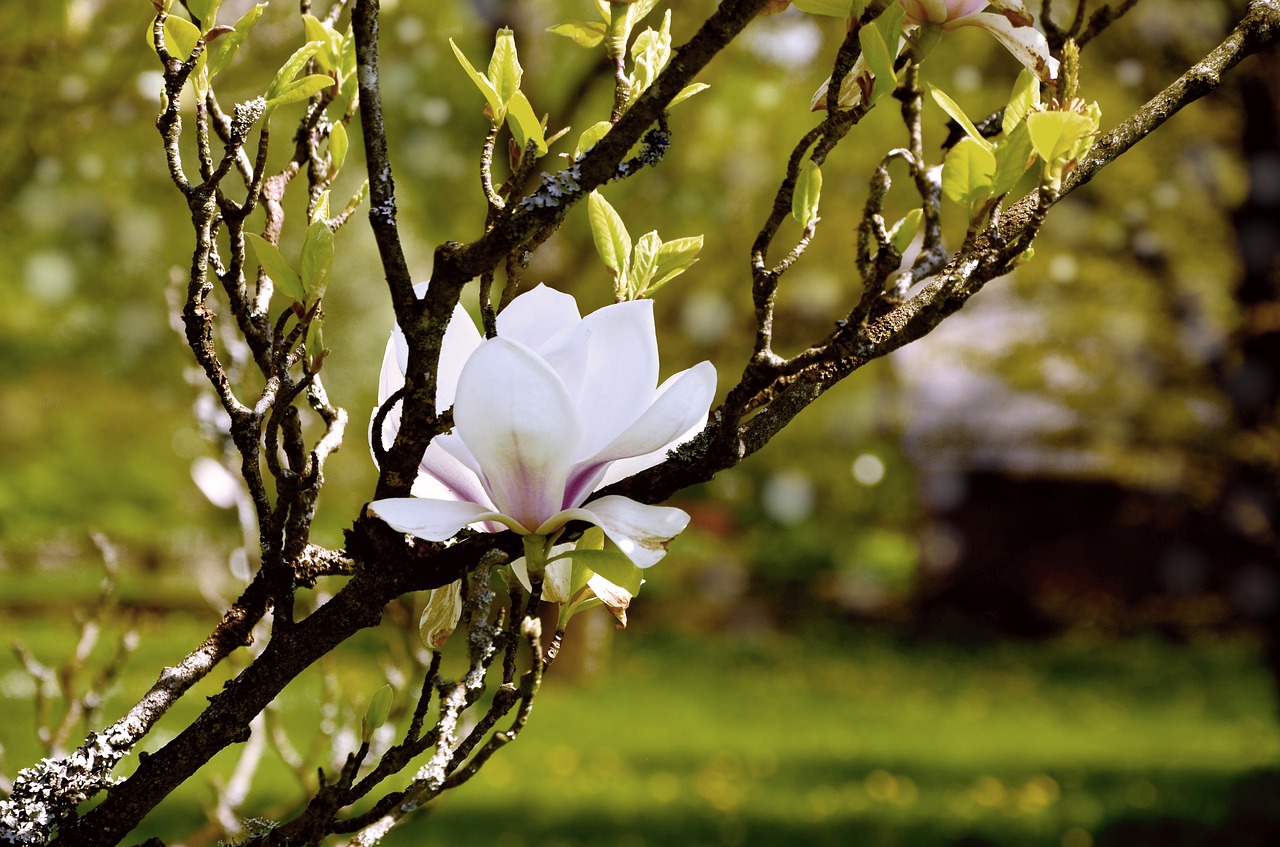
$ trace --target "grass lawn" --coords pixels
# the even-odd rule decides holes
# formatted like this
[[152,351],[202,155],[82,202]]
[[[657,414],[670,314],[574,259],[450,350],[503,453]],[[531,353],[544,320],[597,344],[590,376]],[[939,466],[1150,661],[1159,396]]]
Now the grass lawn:
[[[526,732],[467,785],[383,843],[397,847],[640,845],[1036,845],[1040,846],[1278,844],[1280,739],[1270,682],[1248,643],[1215,641],[1180,647],[1158,642],[947,645],[905,642],[884,634],[849,628],[829,630],[825,636],[752,638],[678,635],[635,628],[614,638],[612,665],[599,680],[580,686],[549,678]],[[12,656],[0,657],[0,742],[7,748],[10,771],[36,753],[30,737],[30,706]],[[126,688],[144,687],[159,661],[176,659],[203,628],[174,618],[149,632]],[[214,790],[201,778],[156,812],[145,830],[173,836],[204,817],[199,804]],[[16,628],[44,655],[66,649],[63,620],[5,620],[6,641]],[[358,701],[376,686],[366,657],[354,656],[345,674]],[[272,762],[261,773],[272,802],[287,798],[295,783]],[[316,687],[304,680],[284,692],[285,708],[313,713]],[[212,679],[158,730],[171,733],[221,683]],[[230,768],[231,755],[216,759],[214,770]]]

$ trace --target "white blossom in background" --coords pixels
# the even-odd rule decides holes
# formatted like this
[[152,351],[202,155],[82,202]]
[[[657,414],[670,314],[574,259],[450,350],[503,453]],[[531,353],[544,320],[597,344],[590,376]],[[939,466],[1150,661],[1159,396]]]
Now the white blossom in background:
[[[905,12],[902,32],[905,39],[923,27],[934,26],[945,32],[964,27],[977,27],[987,32],[999,41],[1009,52],[1043,81],[1050,83],[1057,77],[1059,61],[1050,55],[1046,38],[1034,25],[1034,17],[1020,0],[899,0]],[[871,71],[860,55],[853,67],[841,82],[838,106],[843,109],[854,108],[862,103],[866,92],[870,87]],[[811,106],[814,111],[825,109],[830,78],[819,87],[812,99]],[[985,12],[989,5],[995,12]]]

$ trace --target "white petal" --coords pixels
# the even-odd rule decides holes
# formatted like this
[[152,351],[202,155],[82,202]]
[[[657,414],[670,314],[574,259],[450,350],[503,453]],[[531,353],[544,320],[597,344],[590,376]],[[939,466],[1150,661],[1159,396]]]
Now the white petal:
[[579,461],[592,456],[634,423],[650,404],[658,381],[658,353],[652,300],[642,300],[615,304],[600,309],[584,318],[578,331],[588,334],[588,346],[582,383],[574,401],[581,429],[579,449],[573,458]]
[[538,351],[548,339],[565,329],[574,326],[581,320],[576,302],[573,297],[541,284],[515,298],[497,316],[497,332],[499,336],[520,342]]
[[451,538],[466,525],[487,521],[496,521],[504,524],[521,534],[528,534],[527,530],[511,518],[493,511],[482,505],[476,503],[418,498],[391,498],[370,502],[368,510],[396,530],[425,540],[439,542]]
[[639,567],[646,568],[655,564],[665,556],[667,546],[673,538],[686,528],[690,520],[688,514],[677,508],[646,505],[625,497],[610,495],[594,500],[582,507],[563,511],[535,530],[536,534],[547,534],[574,520],[582,520],[599,526],[624,555]]
[[578,423],[569,397],[557,374],[527,346],[499,337],[484,342],[463,369],[454,406],[455,431],[482,470],[481,479],[495,507],[527,526],[537,526],[560,509],[571,459],[578,441]]
[[992,13],[980,13],[954,21],[947,27],[974,26],[987,30],[1016,58],[1043,81],[1051,81],[1057,77],[1059,62],[1050,55],[1046,38],[1039,30],[1030,26],[1016,26],[1004,15]]
[[442,411],[452,406],[454,402],[457,384],[462,370],[469,358],[481,344],[482,336],[466,310],[459,303],[455,309],[442,340],[437,375],[437,409]]
[[[429,445],[420,463],[420,473],[414,487],[414,496],[433,496],[442,499],[462,500],[493,507],[474,467],[474,460],[455,434],[451,433],[435,437]],[[425,483],[421,493],[417,486],[426,479],[434,481],[435,487]]]
[[[601,484],[603,479],[615,481],[662,462],[670,448],[700,431],[706,420],[708,408],[715,394],[717,375],[711,362],[703,362],[694,367],[674,375],[660,386],[650,407],[629,427],[594,456],[575,465],[566,488],[566,506],[580,502]],[[636,460],[629,462],[616,474],[609,462]]]

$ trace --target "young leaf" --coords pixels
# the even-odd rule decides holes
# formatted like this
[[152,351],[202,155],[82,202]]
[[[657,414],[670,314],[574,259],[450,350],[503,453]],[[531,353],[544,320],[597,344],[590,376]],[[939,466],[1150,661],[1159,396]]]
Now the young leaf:
[[1017,76],[1009,101],[1004,110],[1002,118],[1002,130],[1007,137],[1026,117],[1029,113],[1040,105],[1040,83],[1037,77],[1027,69],[1023,69]]
[[309,296],[322,297],[325,291],[334,256],[333,235],[326,221],[317,221],[309,225],[302,250],[299,274],[304,292]]
[[646,29],[636,40],[632,47],[633,69],[630,79],[631,85],[630,96],[633,100],[641,95],[654,81],[670,59],[671,51],[671,37],[670,33],[671,11],[667,10],[660,30]]
[[597,144],[604,135],[614,126],[607,121],[600,121],[587,128],[580,136],[574,154],[575,159],[580,157]]
[[204,29],[209,29],[215,24],[216,16],[222,0],[187,0],[187,7],[193,16],[199,20]]
[[206,50],[208,61],[207,68],[210,79],[226,68],[230,63],[248,36],[250,31],[266,7],[267,3],[259,3],[248,10],[235,24],[233,30],[208,43]]
[[361,742],[368,742],[372,737],[373,732],[387,722],[393,702],[394,692],[390,684],[384,684],[374,694],[371,698],[365,714],[362,720],[361,733]]
[[964,112],[950,97],[936,87],[930,86],[931,93],[938,105],[954,120],[963,128],[969,138],[985,148],[990,152],[993,148],[993,144],[988,139],[984,138]]
[[458,46],[450,38],[449,43],[456,57],[464,70],[484,96],[490,109],[491,119],[495,125],[499,125],[505,118],[505,110],[504,101],[491,81],[484,75],[478,72],[471,64]]
[[650,231],[637,240],[632,251],[629,275],[630,283],[634,290],[642,295],[648,287],[655,269],[658,251],[663,244],[656,231]]
[[950,199],[965,207],[972,218],[989,197],[996,164],[994,155],[989,147],[967,137],[956,144],[947,155],[943,166],[942,185],[943,193]]
[[1094,123],[1089,117],[1074,112],[1055,111],[1051,112],[1037,112],[1026,117],[1031,142],[1037,154],[1048,163],[1054,163],[1068,155],[1076,144],[1096,130]]
[[535,155],[541,157],[547,153],[547,147],[541,122],[537,118],[527,97],[518,89],[507,103],[507,123],[522,150],[526,148],[531,140],[535,143]]
[[281,292],[295,302],[304,302],[306,296],[297,273],[292,269],[277,247],[255,233],[246,233],[245,237],[264,272]]
[[1026,122],[1019,122],[995,148],[996,167],[992,181],[991,192],[994,197],[1008,193],[1031,165],[1034,152]]
[[918,231],[922,216],[922,210],[917,208],[910,211],[902,218],[894,226],[888,233],[891,245],[900,255],[905,251]]
[[328,351],[324,344],[322,329],[323,320],[318,310],[312,316],[308,324],[304,342],[307,354],[310,359],[312,368],[318,370]]
[[330,167],[328,175],[330,179],[339,171],[345,160],[349,143],[348,135],[344,125],[340,122],[335,122],[331,128],[329,138]]
[[488,69],[487,77],[495,89],[501,101],[506,104],[519,89],[522,77],[522,69],[519,63],[512,29],[503,27],[497,31],[495,45]]
[[281,95],[285,88],[291,84],[297,75],[322,45],[320,42],[312,41],[300,48],[290,57],[277,73],[266,93],[265,97],[268,103]]
[[322,90],[335,84],[333,78],[326,74],[314,74],[287,84],[276,96],[267,98],[267,108],[272,109],[282,106],[307,100]]
[[890,92],[896,87],[897,81],[893,67],[894,58],[879,29],[873,26],[860,28],[858,35],[865,60],[874,77],[874,85],[868,101],[868,105],[884,94]]
[[596,190],[588,196],[588,213],[594,242],[597,250],[607,267],[615,273],[615,277],[620,284],[624,282],[632,250],[632,241],[621,218],[613,207]]
[[570,38],[575,44],[587,48],[594,48],[603,42],[606,32],[604,24],[597,22],[588,22],[574,21],[549,27],[547,32]]
[[803,163],[793,192],[792,203],[792,216],[803,226],[808,226],[817,216],[822,184],[822,175],[819,166],[810,159]]
[[704,83],[692,83],[681,90],[672,100],[669,106],[673,106],[711,87]]
[[639,592],[643,579],[643,571],[639,568],[624,554],[616,550],[575,550],[571,555],[575,564],[581,563],[602,577],[634,595]]
[[671,280],[683,273],[697,261],[697,256],[704,244],[703,235],[679,238],[663,243],[658,249],[654,267],[650,281],[643,293],[650,296]]
[[811,14],[844,18],[851,17],[851,5],[850,0],[793,0],[792,5],[801,10]]
[[325,190],[320,194],[310,219],[310,223],[327,222],[330,216],[330,190]]

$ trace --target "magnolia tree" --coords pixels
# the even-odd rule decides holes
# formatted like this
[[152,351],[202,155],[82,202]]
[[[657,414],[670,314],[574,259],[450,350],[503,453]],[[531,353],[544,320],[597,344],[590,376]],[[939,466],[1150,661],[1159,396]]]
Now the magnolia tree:
[[[1082,51],[1137,1],[1024,4],[1015,0],[723,0],[685,44],[672,45],[672,13],[654,0],[582,3],[585,18],[521,37],[540,50],[596,50],[615,91],[608,114],[576,133],[539,112],[524,91],[513,32],[499,30],[487,64],[452,47],[490,123],[475,166],[488,211],[482,230],[436,248],[428,282],[416,284],[398,237],[393,155],[382,123],[378,0],[338,0],[322,9],[300,2],[304,41],[254,99],[231,106],[217,97],[218,78],[253,34],[265,3],[232,20],[219,17],[220,0],[157,0],[149,38],[163,74],[158,133],[171,181],[190,212],[195,244],[178,312],[181,330],[216,399],[231,468],[238,472],[251,551],[241,593],[206,639],[161,675],[126,714],[72,749],[19,772],[0,808],[0,839],[12,844],[117,845],[163,800],[226,747],[244,745],[240,763],[201,832],[253,845],[370,844],[442,793],[463,785],[525,726],[540,685],[576,612],[603,605],[622,623],[645,575],[689,522],[689,514],[659,503],[749,458],[831,387],[869,362],[925,335],[988,283],[1031,260],[1036,235],[1053,208],[1187,105],[1213,91],[1236,64],[1280,39],[1280,1],[1252,0],[1222,43],[1132,115],[1104,116],[1077,81]],[[778,158],[778,188],[738,273],[755,306],[753,350],[730,376],[698,363],[661,382],[652,298],[696,260],[703,238],[631,237],[622,214],[600,192],[613,181],[643,179],[674,143],[667,112],[711,99],[697,75],[761,16],[783,12],[840,17],[848,27],[788,156]],[[367,198],[381,274],[397,324],[388,343],[367,433],[379,478],[338,551],[312,544],[310,531],[327,459],[349,433],[347,412],[331,403],[323,384],[324,345],[325,299],[338,233]],[[420,642],[347,733],[332,730],[325,757],[306,761],[267,720],[284,686],[416,593]],[[830,316],[831,330],[791,357],[773,349],[774,303],[790,272],[811,250],[848,251],[852,297]],[[963,26],[988,31],[1009,52],[1008,103],[995,115],[975,115],[927,81],[930,54],[948,49],[948,34]],[[595,246],[612,277],[615,303],[586,315],[552,280],[527,280],[529,261],[579,203],[586,203]],[[842,144],[883,146],[851,249],[843,232],[820,232],[821,210],[846,200],[822,191],[822,167]],[[293,807],[273,820],[241,820],[256,761],[268,743],[310,777]],[[127,772],[122,763],[172,705],[236,653],[248,658],[194,721]],[[358,120],[368,180],[353,198],[330,197],[337,173],[354,165],[348,126]],[[921,110],[929,97],[955,122],[944,150],[924,149]],[[858,136],[858,123],[875,108],[897,111],[902,123],[895,138]],[[441,649],[451,637],[468,659],[459,673],[445,673]],[[960,244],[943,245],[943,214],[959,217]],[[473,282],[478,290],[478,324],[458,301]],[[277,109],[303,103],[301,122],[283,129]],[[341,582],[331,597],[305,592],[324,575]],[[883,215],[890,193],[912,209],[897,221]],[[304,245],[298,255],[279,248],[286,228]],[[553,632],[540,624],[545,603],[559,608]],[[283,144],[289,161],[271,171],[268,155]],[[890,182],[891,165],[910,175],[903,185]]]

